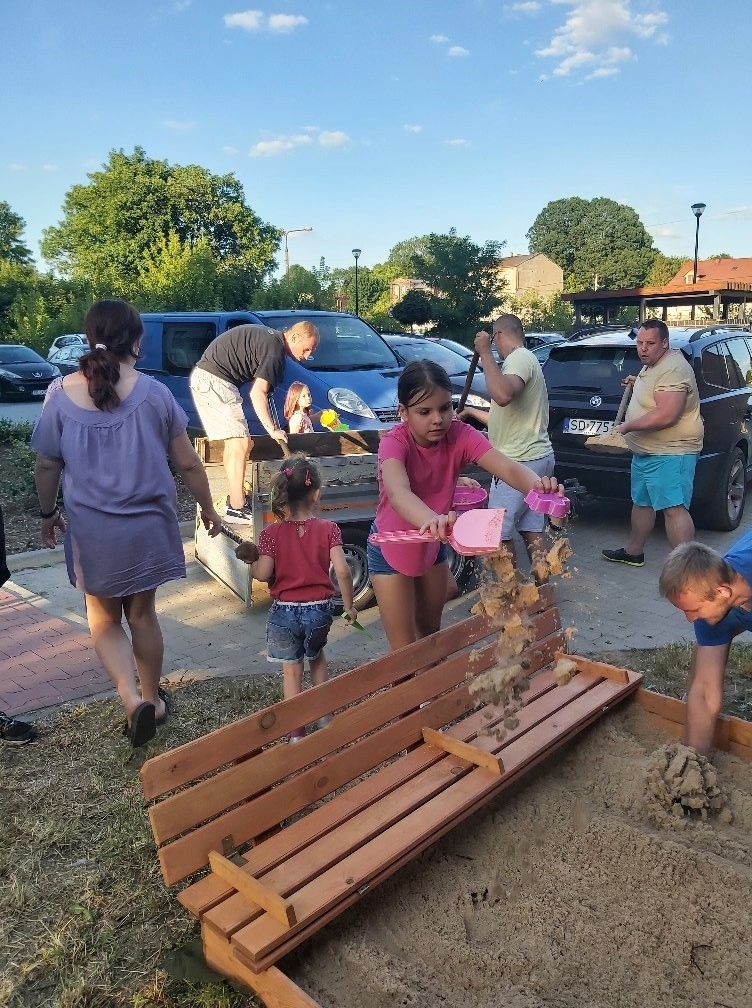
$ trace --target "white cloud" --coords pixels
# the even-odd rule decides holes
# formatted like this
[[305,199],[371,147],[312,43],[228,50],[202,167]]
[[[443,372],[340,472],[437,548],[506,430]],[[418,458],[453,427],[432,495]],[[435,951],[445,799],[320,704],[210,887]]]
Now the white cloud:
[[347,134],[341,131],[322,131],[318,137],[318,141],[321,146],[328,147],[337,147],[342,146],[348,143],[350,139]]
[[239,149],[231,145],[226,145],[222,147],[222,152],[230,156],[234,156],[240,153]]
[[453,46],[449,48],[447,53],[450,57],[457,58],[465,57],[470,55],[469,50],[461,46]]
[[251,157],[274,157],[284,154],[301,147],[309,147],[315,144],[327,148],[343,147],[351,142],[349,137],[344,131],[319,131],[317,127],[306,127],[310,132],[302,132],[287,136],[282,136],[258,142],[248,151]]
[[161,124],[169,129],[179,132],[184,132],[189,131],[195,128],[197,124],[195,121],[183,120],[185,121],[175,120],[163,120]]
[[422,125],[412,124],[405,124],[403,127],[404,131],[411,133],[420,133],[423,129]]
[[553,75],[559,77],[567,76],[578,70],[590,70],[584,79],[595,79],[613,76],[619,72],[619,64],[634,57],[628,42],[635,38],[665,45],[669,38],[662,29],[668,22],[668,14],[658,9],[645,13],[638,13],[632,10],[632,0],[551,0],[554,4],[573,8],[564,22],[555,32],[546,47],[536,50],[538,58],[556,60]]
[[253,10],[248,10],[243,12],[238,12],[224,15],[224,22],[226,27],[233,28],[240,28],[247,31],[257,31],[262,29],[264,16],[263,11]]
[[455,147],[466,147],[470,145],[470,143],[467,139],[461,138],[452,138],[443,142],[447,145]]
[[13,162],[8,164],[8,169],[12,172],[23,172],[27,170],[26,165],[21,163]]
[[518,14],[527,15],[537,14],[541,8],[541,4],[535,0],[528,0],[528,2],[520,2],[514,3],[504,8],[506,12],[514,15]]
[[44,165],[43,163],[42,170],[46,172],[55,172],[59,170],[59,166],[56,164],[49,163]]
[[304,15],[271,14],[268,19],[268,26],[270,31],[281,33],[288,33],[294,30],[297,26],[308,24],[308,20]]
[[665,238],[676,239],[680,237],[672,227],[668,225],[663,225],[649,226],[649,225],[645,228],[657,238]]
[[446,36],[439,34],[434,34],[430,36],[430,41],[439,44],[447,43],[450,40]]

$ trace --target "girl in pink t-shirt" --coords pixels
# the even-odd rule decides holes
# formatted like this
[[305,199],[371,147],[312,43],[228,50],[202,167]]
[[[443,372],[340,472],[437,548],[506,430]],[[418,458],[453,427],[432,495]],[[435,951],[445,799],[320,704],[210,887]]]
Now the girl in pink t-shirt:
[[[238,557],[251,565],[253,577],[261,581],[274,581],[269,587],[273,602],[267,618],[267,646],[268,660],[282,664],[284,699],[301,693],[304,659],[308,659],[312,684],[319,685],[327,679],[327,664],[324,649],[332,622],[332,599],[335,593],[330,574],[331,563],[341,592],[345,614],[351,623],[358,618],[353,605],[353,588],[351,574],[343,551],[341,532],[337,524],[316,516],[321,493],[321,476],[313,460],[303,457],[286,462],[271,484],[271,508],[280,521],[266,526],[260,534],[257,547],[252,543],[244,543],[235,551]],[[289,740],[294,743],[305,735],[305,728],[300,728],[290,733]],[[332,718],[328,716],[319,720],[319,727]]]
[[374,525],[377,531],[431,530],[436,541],[425,544],[368,544],[369,571],[390,648],[395,650],[439,630],[449,582],[445,544],[456,516],[451,509],[455,485],[462,468],[473,462],[494,476],[524,493],[534,488],[544,492],[564,492],[554,477],[540,477],[526,466],[513,461],[492,447],[485,435],[453,417],[452,385],[445,370],[430,360],[418,360],[407,364],[398,382],[398,408],[402,422],[381,439],[378,455],[379,502]]
[[312,397],[309,387],[301,382],[292,382],[286,396],[283,410],[284,416],[287,421],[290,434],[301,434],[314,432],[313,422],[321,416],[320,411],[312,413]]

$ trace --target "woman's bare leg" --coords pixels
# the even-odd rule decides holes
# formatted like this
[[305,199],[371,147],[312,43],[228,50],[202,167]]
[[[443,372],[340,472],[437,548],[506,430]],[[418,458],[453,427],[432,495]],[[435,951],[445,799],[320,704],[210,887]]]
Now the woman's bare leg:
[[112,681],[122,701],[129,719],[132,713],[142,700],[136,680],[136,666],[132,646],[121,624],[123,600],[119,598],[103,598],[86,594],[85,598],[87,618],[96,653]]
[[156,718],[163,718],[166,712],[164,704],[157,692],[163,669],[164,646],[162,633],[155,609],[155,589],[134,594],[123,599],[123,610],[131,632],[132,650],[140,682],[142,699],[155,705]]

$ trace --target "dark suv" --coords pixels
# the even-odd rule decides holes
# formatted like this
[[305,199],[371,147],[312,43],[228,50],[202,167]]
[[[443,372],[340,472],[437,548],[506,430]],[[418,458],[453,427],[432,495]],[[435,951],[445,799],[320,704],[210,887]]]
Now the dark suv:
[[[692,513],[698,526],[727,532],[738,527],[744,510],[746,485],[752,464],[752,337],[748,326],[719,325],[709,328],[669,328],[671,349],[679,349],[691,364],[697,380],[704,426],[704,441],[695,476]],[[555,346],[543,367],[550,400],[550,433],[556,457],[556,474],[561,479],[575,479],[595,498],[630,499],[630,455],[597,454],[585,447],[586,436],[606,432],[612,425],[623,393],[622,380],[626,375],[638,373],[642,366],[635,349],[636,328],[594,333]]]

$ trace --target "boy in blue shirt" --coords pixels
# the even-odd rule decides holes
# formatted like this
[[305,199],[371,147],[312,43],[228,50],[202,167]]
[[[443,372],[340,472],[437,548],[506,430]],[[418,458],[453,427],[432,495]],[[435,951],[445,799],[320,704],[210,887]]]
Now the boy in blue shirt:
[[710,547],[697,542],[684,543],[676,547],[666,560],[659,581],[660,592],[693,623],[696,641],[687,688],[687,720],[684,741],[706,757],[712,751],[715,722],[722,708],[724,676],[732,640],[740,633],[752,630],[752,532],[748,532],[735,542],[723,557]]

